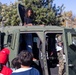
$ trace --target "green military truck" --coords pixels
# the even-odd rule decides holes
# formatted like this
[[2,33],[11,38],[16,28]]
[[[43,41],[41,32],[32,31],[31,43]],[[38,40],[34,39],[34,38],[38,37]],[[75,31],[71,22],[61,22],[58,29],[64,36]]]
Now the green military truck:
[[[66,28],[54,26],[6,26],[8,27],[4,27],[0,28],[0,47],[2,47],[0,48],[7,47],[9,48],[11,53],[10,54],[9,59],[10,63],[12,59],[17,56],[18,52],[19,54],[21,50],[25,50],[25,41],[26,39],[24,37],[25,34],[27,34],[31,33],[33,36],[33,53],[34,57],[39,61],[35,62],[34,62],[33,66],[39,70],[42,75],[54,75],[50,73],[52,72],[51,69],[54,69],[58,63],[57,62],[56,47],[55,45],[56,43],[55,39],[57,34],[60,34],[64,37],[62,37],[64,49],[65,57],[66,57],[65,68],[65,74],[68,75],[76,75],[76,33],[75,29],[71,28]],[[54,52],[54,56],[49,55],[51,54],[49,53]],[[53,57],[53,59],[50,58]]]
[[[33,61],[33,62],[32,66],[36,68],[40,71],[41,75],[58,75],[58,72],[55,71],[58,71],[54,69],[57,67],[58,61],[57,53],[56,48],[56,35],[62,35],[63,46],[64,50],[63,51],[65,55],[66,61],[64,65],[65,66],[64,71],[65,75],[76,75],[76,30],[72,28],[67,28],[55,26],[8,26],[4,27],[1,27],[0,30],[0,50],[5,47],[8,47],[10,49],[10,53],[9,60],[11,64],[11,60],[19,54],[22,50],[26,50],[26,46],[25,41],[26,41],[25,37],[26,37],[25,35],[30,33],[34,36],[32,37],[33,41],[33,54],[35,59],[36,57],[37,61]],[[24,11],[25,9],[23,5],[19,4],[18,5],[18,11],[20,12],[18,12],[22,22],[22,24],[24,23],[23,18],[24,20],[24,13],[20,11]]]

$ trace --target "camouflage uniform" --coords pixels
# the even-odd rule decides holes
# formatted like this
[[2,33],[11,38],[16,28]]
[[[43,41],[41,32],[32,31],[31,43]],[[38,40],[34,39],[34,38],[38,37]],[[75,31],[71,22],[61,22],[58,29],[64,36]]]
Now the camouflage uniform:
[[57,75],[63,75],[64,63],[63,57],[63,53],[61,49],[59,52],[57,52],[58,57],[59,61],[59,73],[58,71],[59,74]]
[[63,75],[64,66],[63,53],[63,48],[62,39],[62,35],[58,34],[57,33],[56,39],[57,37],[56,42],[57,42],[56,45],[57,53],[59,61],[59,68],[58,75]]

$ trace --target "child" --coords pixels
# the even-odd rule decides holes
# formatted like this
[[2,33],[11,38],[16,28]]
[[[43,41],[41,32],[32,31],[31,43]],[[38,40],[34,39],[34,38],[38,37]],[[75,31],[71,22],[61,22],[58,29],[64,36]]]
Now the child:
[[6,48],[4,48],[4,49],[0,51],[0,75],[10,75],[12,72],[13,71],[9,68],[5,66],[8,60],[9,53],[10,53],[8,49]]
[[32,8],[27,8],[26,13],[25,11],[24,23],[25,27],[26,25],[31,26],[33,25],[33,18],[34,20],[33,12]]
[[13,72],[12,75],[40,75],[38,70],[32,67],[30,67],[33,59],[33,54],[31,52],[27,51],[23,51],[18,55],[19,61],[21,64],[21,68],[18,69]]
[[[32,26],[33,24],[33,10],[31,8],[27,8],[24,19],[24,26]],[[33,34],[29,33],[25,35],[26,43],[26,50],[29,50],[27,51],[32,52],[32,47],[33,43],[32,39],[32,35]]]
[[21,68],[19,61],[19,58],[17,57],[13,59],[11,63],[12,65],[13,70],[15,70]]

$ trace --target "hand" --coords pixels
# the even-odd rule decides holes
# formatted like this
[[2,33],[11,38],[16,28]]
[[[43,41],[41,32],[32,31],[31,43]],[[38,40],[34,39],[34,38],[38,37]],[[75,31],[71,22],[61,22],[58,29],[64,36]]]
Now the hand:
[[24,26],[33,26],[33,24],[31,23],[28,24],[24,23]]
[[30,26],[34,26],[33,25],[32,23],[30,23],[26,25]]
[[42,23],[40,26],[44,26]]

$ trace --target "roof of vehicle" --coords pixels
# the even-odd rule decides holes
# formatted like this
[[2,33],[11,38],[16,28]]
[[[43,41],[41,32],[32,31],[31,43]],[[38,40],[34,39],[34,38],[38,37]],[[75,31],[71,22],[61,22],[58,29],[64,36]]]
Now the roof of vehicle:
[[50,31],[51,30],[55,32],[55,31],[58,32],[56,31],[60,32],[64,30],[65,29],[73,29],[71,28],[66,28],[58,26],[5,26],[7,27],[2,27],[1,26],[0,31],[4,31],[2,32],[6,31],[10,31],[19,30],[20,32],[27,31],[35,31],[33,32],[38,31]]

